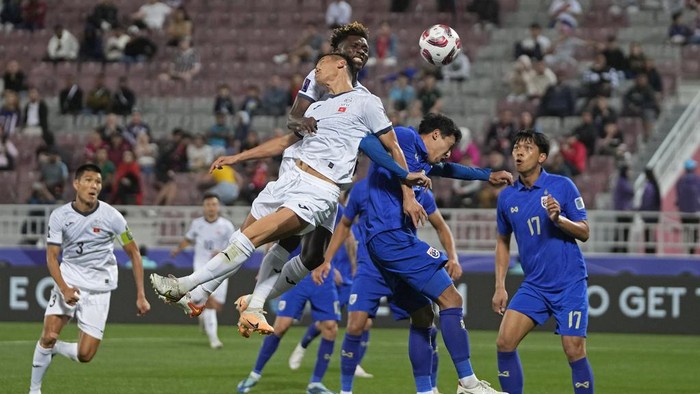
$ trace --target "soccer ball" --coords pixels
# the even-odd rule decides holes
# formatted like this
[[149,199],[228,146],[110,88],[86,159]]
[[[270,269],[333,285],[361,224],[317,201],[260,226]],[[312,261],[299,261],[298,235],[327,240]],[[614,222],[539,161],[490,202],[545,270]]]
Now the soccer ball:
[[444,24],[436,24],[425,30],[421,35],[419,39],[420,53],[423,59],[430,64],[441,66],[450,64],[461,51],[461,41],[459,35],[450,27]]

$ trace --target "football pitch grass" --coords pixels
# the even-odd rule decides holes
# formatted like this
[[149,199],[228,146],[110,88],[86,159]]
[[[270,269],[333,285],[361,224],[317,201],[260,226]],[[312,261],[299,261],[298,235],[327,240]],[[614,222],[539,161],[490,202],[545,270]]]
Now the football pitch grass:
[[[220,327],[220,336],[226,347],[220,350],[210,350],[205,336],[200,333],[196,325],[162,325],[108,324],[104,340],[98,353],[91,363],[80,365],[60,356],[55,358],[44,380],[43,394],[62,393],[236,393],[236,384],[250,373],[262,340],[258,334],[247,340],[238,336],[230,326]],[[596,392],[605,394],[678,393],[700,393],[700,336],[640,335],[591,333],[588,342],[589,357],[595,374]],[[378,329],[372,331],[371,344],[363,365],[367,371],[375,375],[373,379],[356,379],[355,393],[415,393],[407,351],[407,329]],[[519,348],[525,374],[525,393],[554,394],[571,393],[570,370],[562,351],[558,336],[545,332],[532,332]],[[28,389],[33,350],[41,329],[40,323],[0,323],[0,393],[26,393]],[[295,327],[287,333],[278,350],[266,367],[261,380],[251,393],[304,393],[314,365],[318,340],[311,345],[299,370],[291,372],[287,363],[288,357],[304,331],[304,327]],[[498,387],[495,356],[495,331],[470,331],[472,361],[477,375]],[[440,355],[439,389],[444,394],[455,393],[456,375],[440,338]],[[339,351],[344,331],[340,329],[332,361],[323,382],[332,390],[339,391]],[[74,323],[64,330],[62,340],[75,340],[78,334]]]

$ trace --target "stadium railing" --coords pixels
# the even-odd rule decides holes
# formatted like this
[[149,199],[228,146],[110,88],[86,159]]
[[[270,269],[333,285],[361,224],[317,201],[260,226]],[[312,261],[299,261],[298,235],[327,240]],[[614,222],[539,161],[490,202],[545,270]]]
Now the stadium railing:
[[[585,253],[609,253],[614,250],[632,253],[644,253],[646,248],[654,248],[660,255],[685,255],[694,245],[687,235],[694,229],[698,230],[698,225],[683,225],[677,212],[627,212],[588,210],[591,235],[589,241],[580,245]],[[183,237],[192,219],[201,216],[201,206],[119,206],[118,208],[125,216],[137,242],[152,247],[163,247],[176,245]],[[49,216],[55,206],[27,205],[0,205],[0,246],[15,246],[20,245],[43,246],[44,235]],[[496,214],[494,209],[442,209],[441,211],[454,235],[458,251],[476,251],[489,252],[494,250],[496,238]],[[222,215],[230,219],[237,227],[243,222],[250,208],[246,206],[222,207]],[[418,230],[420,237],[433,245],[440,245],[437,234],[428,226]],[[653,235],[649,242],[645,242],[645,231],[648,227]],[[517,249],[513,244],[511,250],[516,253]]]

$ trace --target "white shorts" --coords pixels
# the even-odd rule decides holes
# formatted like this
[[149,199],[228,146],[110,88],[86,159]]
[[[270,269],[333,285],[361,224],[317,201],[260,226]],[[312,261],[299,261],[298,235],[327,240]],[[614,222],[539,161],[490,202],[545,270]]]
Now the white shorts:
[[111,292],[92,292],[80,289],[80,299],[75,305],[71,306],[66,303],[58,287],[54,286],[45,312],[45,316],[54,315],[65,315],[76,319],[78,327],[81,331],[97,339],[102,340],[106,322],[109,312]]
[[284,172],[277,181],[268,183],[253,202],[251,209],[251,215],[257,220],[275,212],[283,207],[289,208],[303,220],[310,224],[298,234],[305,234],[312,231],[315,227],[323,226],[332,233],[334,228],[340,190],[337,185],[327,182],[305,172],[296,166]]

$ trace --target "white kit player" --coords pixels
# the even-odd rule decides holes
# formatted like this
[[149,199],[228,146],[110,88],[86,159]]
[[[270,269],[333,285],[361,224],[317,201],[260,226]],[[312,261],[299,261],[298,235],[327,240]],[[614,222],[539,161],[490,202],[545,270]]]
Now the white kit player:
[[[133,274],[135,278],[137,315],[141,316],[150,310],[150,306],[144,295],[142,262],[138,247],[121,213],[111,206],[97,199],[102,187],[102,180],[100,168],[92,164],[84,164],[76,170],[73,186],[76,191],[75,200],[56,209],[50,215],[47,233],[47,266],[55,283],[46,309],[42,334],[35,348],[32,365],[30,394],[41,393],[42,380],[55,354],[59,354],[79,362],[88,362],[95,356],[102,339],[109,311],[111,291],[117,288],[118,274],[117,263],[114,253],[114,239],[119,242],[133,263]],[[79,329],[79,339],[77,343],[69,343],[58,340],[61,331],[71,318],[75,318]],[[62,252],[62,259],[59,265],[58,257]]]
[[[304,116],[317,119],[318,129],[315,134],[304,137],[297,153],[298,159],[294,168],[285,172],[270,190],[270,199],[263,204],[258,204],[260,219],[234,234],[231,245],[207,263],[205,267],[186,277],[172,278],[151,274],[151,281],[157,293],[173,301],[177,301],[198,285],[217,278],[224,278],[234,274],[258,246],[293,235],[303,234],[325,224],[336,215],[340,186],[350,184],[355,167],[360,140],[371,134],[376,135],[399,165],[405,169],[405,159],[379,97],[352,88],[354,72],[352,60],[340,54],[328,54],[321,57],[316,66],[316,81],[326,86],[330,94],[325,100],[311,105]],[[274,331],[264,318],[262,308],[249,308],[239,321],[248,329],[263,334],[269,334]],[[303,278],[310,272],[299,259],[293,259],[282,267],[281,278]],[[414,218],[423,217],[425,212],[414,197],[404,205]],[[428,181],[424,175],[417,173],[408,177],[405,181],[421,184]],[[230,157],[223,157],[214,162],[213,168],[229,164]],[[300,138],[290,138],[287,147]],[[406,195],[413,196],[412,191]]]
[[[184,238],[177,247],[172,250],[170,254],[174,257],[190,244],[194,244],[194,257],[193,266],[194,270],[202,268],[209,260],[228,246],[229,238],[233,235],[235,228],[231,221],[220,216],[220,200],[216,194],[205,194],[203,198],[203,216],[193,220]],[[228,279],[224,279],[221,283],[213,281],[202,285],[211,296],[199,298],[193,297],[187,304],[177,303],[190,317],[198,316],[210,341],[210,346],[214,349],[221,349],[223,345],[218,336],[218,324],[217,313],[223,309],[227,293]],[[210,285],[214,288],[206,288]]]

